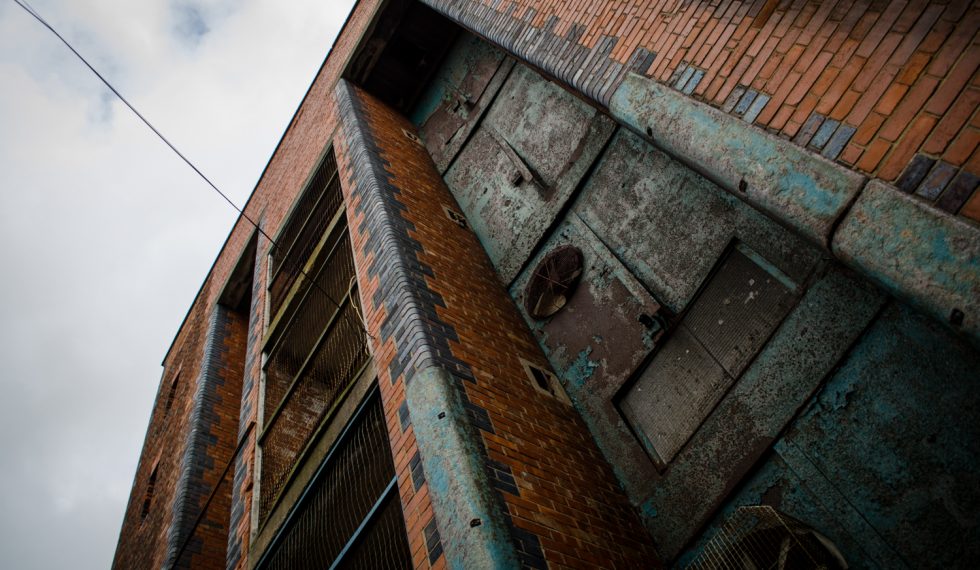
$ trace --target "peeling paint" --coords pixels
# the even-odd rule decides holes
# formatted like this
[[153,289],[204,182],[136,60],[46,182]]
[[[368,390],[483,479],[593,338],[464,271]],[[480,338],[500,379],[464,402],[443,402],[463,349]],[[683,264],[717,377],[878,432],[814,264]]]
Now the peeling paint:
[[749,124],[710,106],[696,102],[657,82],[635,74],[629,74],[611,98],[609,109],[613,116],[639,133],[645,133],[656,144],[737,196],[753,204],[822,247],[827,248],[834,225],[863,186],[864,179],[861,175],[758,129]]

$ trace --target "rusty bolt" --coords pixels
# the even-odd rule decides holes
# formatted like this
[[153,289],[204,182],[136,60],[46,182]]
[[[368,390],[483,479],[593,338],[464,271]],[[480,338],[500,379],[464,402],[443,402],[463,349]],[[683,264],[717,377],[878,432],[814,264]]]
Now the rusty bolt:
[[479,526],[483,523],[482,522],[479,518],[475,518],[471,520],[469,524],[471,528],[474,528]]
[[439,418],[437,419],[443,419],[446,417],[446,413],[444,412],[440,412],[437,417]]
[[955,326],[959,326],[962,325],[964,318],[964,314],[961,310],[954,308],[951,313],[949,319],[950,323]]

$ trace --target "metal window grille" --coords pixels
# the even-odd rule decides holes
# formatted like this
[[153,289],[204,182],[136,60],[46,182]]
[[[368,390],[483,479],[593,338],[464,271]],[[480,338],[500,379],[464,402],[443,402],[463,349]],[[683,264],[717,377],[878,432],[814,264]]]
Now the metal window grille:
[[260,494],[260,521],[264,521],[287,483],[290,474],[318,428],[327,418],[369,359],[360,319],[352,301],[357,295],[353,257],[349,235],[344,224],[336,224],[321,251],[321,261],[311,275],[317,286],[308,288],[299,298],[289,304],[296,306],[268,353],[266,365],[265,426],[260,442],[263,452]]
[[833,570],[848,568],[847,564],[835,546],[825,537],[808,526],[768,506],[748,506],[739,508],[713,538],[705,544],[700,554],[687,568],[691,570]]
[[312,177],[279,235],[271,252],[271,274],[269,290],[270,308],[271,315],[276,315],[297,279],[302,273],[302,268],[319,243],[324,233],[340,210],[343,200],[336,164],[333,152],[328,152]]
[[397,491],[397,480],[389,446],[383,410],[376,389],[355,414],[327,456],[313,480],[297,503],[257,566],[261,570],[292,570],[350,568],[369,568],[398,569],[411,567],[411,557],[406,530]]

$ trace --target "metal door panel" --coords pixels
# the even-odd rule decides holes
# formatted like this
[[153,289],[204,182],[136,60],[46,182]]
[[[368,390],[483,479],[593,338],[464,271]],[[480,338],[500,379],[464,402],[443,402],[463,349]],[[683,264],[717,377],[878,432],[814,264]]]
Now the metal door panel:
[[616,127],[609,118],[525,66],[517,65],[501,89],[482,124],[473,134],[445,175],[446,181],[484,246],[504,284],[514,279],[569,197]]

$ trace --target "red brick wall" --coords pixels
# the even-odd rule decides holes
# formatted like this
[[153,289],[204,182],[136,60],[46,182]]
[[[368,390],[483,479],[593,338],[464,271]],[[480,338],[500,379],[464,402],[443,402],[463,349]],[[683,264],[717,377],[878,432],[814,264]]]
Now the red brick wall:
[[[704,1],[658,0],[634,1],[479,0],[460,6],[445,0],[425,0],[509,49],[527,48],[521,26],[545,29],[593,50],[614,42],[608,58],[625,65],[639,48],[657,54],[643,72],[699,100],[733,113],[740,101],[747,103],[736,114],[757,125],[871,176],[885,180],[934,202],[941,208],[980,221],[980,193],[973,192],[980,175],[980,117],[975,113],[980,96],[980,5],[963,0],[948,2],[844,2],[805,0]],[[550,73],[563,70],[561,62],[532,51],[527,59]],[[587,61],[585,73],[604,73],[603,55]],[[825,124],[829,142],[813,136]],[[747,113],[748,102],[756,100],[762,107]],[[562,42],[542,42],[552,53]],[[903,173],[918,154],[917,163],[902,180]]]
[[[468,365],[476,381],[461,381],[467,401],[486,412],[494,431],[479,431],[489,459],[504,465],[513,476],[518,492],[500,492],[514,526],[538,537],[545,558],[553,568],[592,568],[598,565],[636,568],[657,565],[648,536],[580,417],[571,406],[534,389],[521,364],[521,358],[547,369],[547,360],[508,296],[476,236],[449,219],[442,207],[459,209],[424,148],[404,135],[403,131],[415,132],[414,125],[370,96],[358,91],[367,127],[381,151],[378,158],[397,189],[397,200],[406,208],[399,215],[413,227],[408,237],[421,245],[417,261],[433,273],[424,281],[431,292],[442,298],[445,307],[435,305],[437,319],[454,330],[459,341],[450,341],[451,359]],[[416,567],[426,568],[424,529],[433,515],[427,483],[414,490],[411,460],[419,451],[410,425],[403,433],[398,411],[404,398],[405,373],[392,377],[392,364],[399,349],[392,335],[386,335],[381,327],[387,316],[384,302],[378,302],[379,278],[369,273],[375,255],[366,245],[377,225],[365,219],[346,146],[340,152],[362,302],[374,346],[374,352]]]
[[[166,367],[160,385],[134,481],[112,567],[120,569],[159,568],[165,562],[168,540],[168,531],[173,519],[173,503],[183,457],[183,445],[186,440],[188,422],[193,405],[192,397],[196,389],[196,380],[199,374],[207,322],[202,310],[198,309],[188,315],[188,323],[177,338],[171,351],[170,366]],[[141,514],[150,475],[155,464],[157,469],[157,477],[149,510],[145,519]],[[165,409],[172,382],[179,372],[180,378],[172,406],[168,414]]]
[[[193,497],[191,517],[184,523],[194,528],[193,533],[186,545],[181,541],[178,545],[179,553],[173,567],[200,570],[225,570],[229,534],[232,493],[231,479],[232,471],[224,471],[237,447],[239,431],[239,417],[247,332],[247,317],[223,308],[216,324],[220,346],[213,347],[211,372],[215,375],[204,395],[204,416],[200,425],[205,438],[217,438],[205,451],[207,459],[201,477],[191,474],[189,496]],[[197,516],[201,508],[206,510],[198,523]],[[217,488],[212,497],[210,492]]]
[[[163,363],[164,371],[123,523],[114,561],[113,568],[138,569],[160,567],[164,560],[177,476],[179,469],[196,380],[199,374],[208,318],[221,292],[220,287],[227,279],[255,230],[249,221],[238,219],[183,322]],[[284,135],[245,208],[249,217],[260,222],[264,231],[274,236],[335,129],[336,121],[331,92],[345,65],[380,4],[379,0],[360,0],[356,6]],[[270,244],[260,236],[255,275],[260,278],[254,289],[253,305],[255,309],[248,334],[252,337],[244,392],[241,397],[241,419],[234,417],[240,437],[257,418],[261,357],[259,343],[265,328],[266,255]],[[244,514],[232,531],[229,567],[244,568],[252,523],[251,508],[255,452],[253,432],[241,455],[246,475],[237,487]],[[159,456],[159,465],[153,507],[144,522],[140,515],[144,492],[153,462]],[[171,413],[165,419],[162,412],[173,376],[180,367],[181,381]]]

